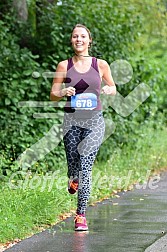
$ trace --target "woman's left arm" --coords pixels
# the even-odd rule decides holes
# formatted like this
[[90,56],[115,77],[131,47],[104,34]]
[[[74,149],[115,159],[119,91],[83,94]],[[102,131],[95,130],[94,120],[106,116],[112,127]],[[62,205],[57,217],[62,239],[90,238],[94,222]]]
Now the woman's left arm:
[[99,64],[100,72],[101,75],[105,85],[103,87],[101,91],[102,93],[110,95],[116,95],[116,86],[112,77],[110,68],[108,64],[105,60],[99,60]]

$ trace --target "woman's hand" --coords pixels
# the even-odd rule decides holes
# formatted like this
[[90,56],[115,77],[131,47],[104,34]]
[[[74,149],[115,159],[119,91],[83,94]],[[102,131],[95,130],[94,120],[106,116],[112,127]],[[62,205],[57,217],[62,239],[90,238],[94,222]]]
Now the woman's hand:
[[116,93],[116,89],[115,85],[113,86],[106,85],[102,88],[101,93],[104,94],[111,95],[115,95]]
[[73,87],[67,87],[69,88],[65,88],[61,90],[61,96],[71,96],[75,95],[75,88]]

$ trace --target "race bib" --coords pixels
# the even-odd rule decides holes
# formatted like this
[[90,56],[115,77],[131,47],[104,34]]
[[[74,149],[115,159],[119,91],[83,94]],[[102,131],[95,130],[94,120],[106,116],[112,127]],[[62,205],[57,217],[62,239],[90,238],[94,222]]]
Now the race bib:
[[76,109],[84,109],[89,110],[87,109],[91,110],[97,107],[97,96],[93,93],[81,93],[83,94],[78,94],[74,96],[71,96],[71,107],[75,108]]

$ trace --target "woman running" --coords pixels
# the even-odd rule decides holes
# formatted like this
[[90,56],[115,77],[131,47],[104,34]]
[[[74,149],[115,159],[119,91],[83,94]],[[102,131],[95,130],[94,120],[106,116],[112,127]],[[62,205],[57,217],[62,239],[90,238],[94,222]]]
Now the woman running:
[[[87,203],[89,199],[91,187],[91,179],[92,167],[104,135],[105,127],[102,111],[102,107],[99,94],[116,95],[116,87],[114,83],[108,63],[104,60],[93,57],[89,55],[89,48],[91,47],[92,41],[91,33],[87,27],[81,24],[77,24],[72,30],[71,39],[71,44],[75,54],[70,58],[59,63],[56,70],[55,79],[54,77],[50,96],[52,101],[59,101],[62,97],[67,96],[67,101],[64,110],[65,111],[63,128],[64,137],[63,137],[67,160],[68,168],[68,176],[69,180],[68,185],[68,189],[69,193],[73,194],[78,190],[78,201],[75,219],[75,231],[83,231],[88,230],[86,219],[86,213]],[[100,87],[103,79],[104,86]],[[65,84],[65,88],[61,88],[63,83]]]

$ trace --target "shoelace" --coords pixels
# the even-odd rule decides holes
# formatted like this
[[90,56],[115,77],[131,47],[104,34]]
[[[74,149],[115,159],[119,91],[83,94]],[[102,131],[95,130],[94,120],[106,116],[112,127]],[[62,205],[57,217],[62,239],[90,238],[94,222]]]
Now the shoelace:
[[84,224],[85,218],[86,217],[77,215],[75,218],[75,222],[82,224]]
[[70,188],[76,190],[78,189],[78,183],[76,183],[72,181],[70,184]]

